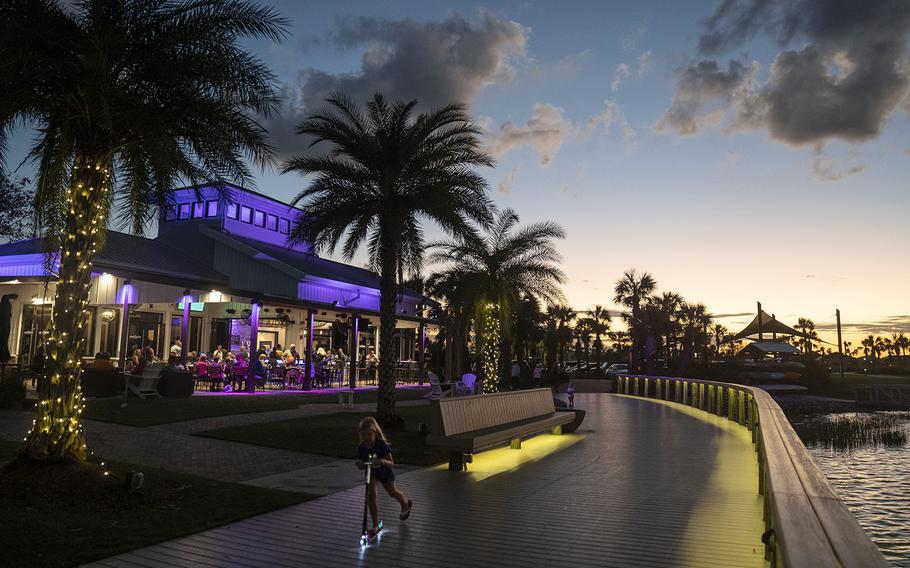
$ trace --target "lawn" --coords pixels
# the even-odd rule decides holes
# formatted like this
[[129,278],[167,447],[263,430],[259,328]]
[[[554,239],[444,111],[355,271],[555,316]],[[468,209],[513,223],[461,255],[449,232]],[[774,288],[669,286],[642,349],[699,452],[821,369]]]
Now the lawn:
[[827,396],[854,400],[853,387],[878,384],[905,384],[910,385],[910,376],[888,375],[866,375],[859,373],[845,373],[844,379],[836,372],[832,372],[830,382],[820,394]]
[[[215,481],[195,476],[124,464],[105,464],[111,475],[103,476],[98,465],[88,467],[72,464],[49,466],[9,466],[0,473],[0,547],[3,552],[2,566],[51,568],[77,565],[214,527],[295,504],[313,498],[309,495]],[[145,478],[141,494],[130,494],[124,489],[125,473],[130,470],[143,471]],[[14,457],[18,443],[2,442],[0,446],[0,462]]]
[[[261,394],[253,395],[234,394],[219,396],[197,396],[186,398],[125,399],[115,398],[88,400],[83,417],[87,419],[143,427],[196,419],[230,415],[294,409],[304,404],[327,403],[337,403],[337,393],[296,393],[292,394],[265,395]],[[422,398],[428,389],[404,388],[397,391],[396,396],[398,400],[412,400]],[[376,401],[376,389],[355,391],[355,403],[367,403]]]
[[[357,436],[357,425],[362,418],[373,413],[356,413],[347,412],[212,430],[195,434],[201,436],[342,458],[352,459],[356,456]],[[404,429],[389,430],[385,432],[390,442],[394,459],[397,463],[427,466],[446,461],[446,452],[428,448],[424,436],[418,432],[418,424],[429,422],[429,405],[398,407],[399,411],[405,421]]]

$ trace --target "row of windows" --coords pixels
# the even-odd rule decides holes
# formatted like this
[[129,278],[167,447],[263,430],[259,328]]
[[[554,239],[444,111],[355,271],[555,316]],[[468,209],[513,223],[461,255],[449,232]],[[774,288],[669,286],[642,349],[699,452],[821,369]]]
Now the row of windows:
[[[228,218],[250,224],[283,234],[289,234],[290,228],[290,220],[246,206],[239,206],[235,203],[227,203],[226,214]],[[176,209],[170,208],[167,213],[167,220],[182,220],[217,217],[218,211],[218,200],[179,204]]]
[[265,228],[272,231],[276,231],[282,234],[288,234],[290,229],[290,223],[289,219],[279,217],[273,214],[269,214],[259,210],[255,210],[247,206],[239,206],[234,203],[228,203],[226,210],[227,217],[233,219],[246,223]]

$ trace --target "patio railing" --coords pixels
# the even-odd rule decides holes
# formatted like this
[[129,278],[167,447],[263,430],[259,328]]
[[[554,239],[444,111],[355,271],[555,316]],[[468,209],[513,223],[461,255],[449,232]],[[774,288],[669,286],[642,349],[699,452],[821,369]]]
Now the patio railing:
[[724,417],[749,429],[758,455],[759,492],[763,495],[766,532],[762,536],[766,558],[773,566],[794,567],[812,566],[829,567],[841,566],[886,567],[888,563],[835,492],[793,429],[780,407],[766,391],[750,386],[682,378],[627,375],[618,377],[618,393],[677,402]]

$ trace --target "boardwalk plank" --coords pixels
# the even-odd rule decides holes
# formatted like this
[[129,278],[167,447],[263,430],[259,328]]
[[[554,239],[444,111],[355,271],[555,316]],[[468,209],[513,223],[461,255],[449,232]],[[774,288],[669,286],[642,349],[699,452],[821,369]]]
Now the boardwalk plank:
[[577,395],[576,404],[588,411],[579,442],[563,444],[560,451],[515,467],[508,466],[523,451],[570,439],[544,436],[526,443],[523,450],[502,449],[478,454],[468,473],[447,471],[444,467],[414,471],[399,476],[399,486],[415,500],[415,511],[407,523],[397,522],[397,506],[383,494],[380,498],[387,529],[377,543],[362,551],[358,545],[364,489],[356,488],[111,559],[97,566],[189,566],[312,567],[361,566],[376,568],[411,566],[508,567],[604,566],[631,567],[706,566],[763,566],[761,503],[757,490],[755,455],[748,438],[722,419],[666,403],[609,395]]

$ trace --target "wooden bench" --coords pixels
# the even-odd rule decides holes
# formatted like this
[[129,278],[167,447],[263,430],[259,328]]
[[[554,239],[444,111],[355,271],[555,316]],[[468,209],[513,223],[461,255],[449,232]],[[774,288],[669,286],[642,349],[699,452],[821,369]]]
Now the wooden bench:
[[478,451],[507,443],[514,449],[520,449],[522,438],[549,431],[554,434],[562,434],[561,426],[575,422],[575,412],[556,412],[551,389],[543,388],[466,397],[445,398],[431,401],[431,415],[430,434],[427,438],[427,445],[449,450],[449,470],[460,471],[466,469],[467,456]]

